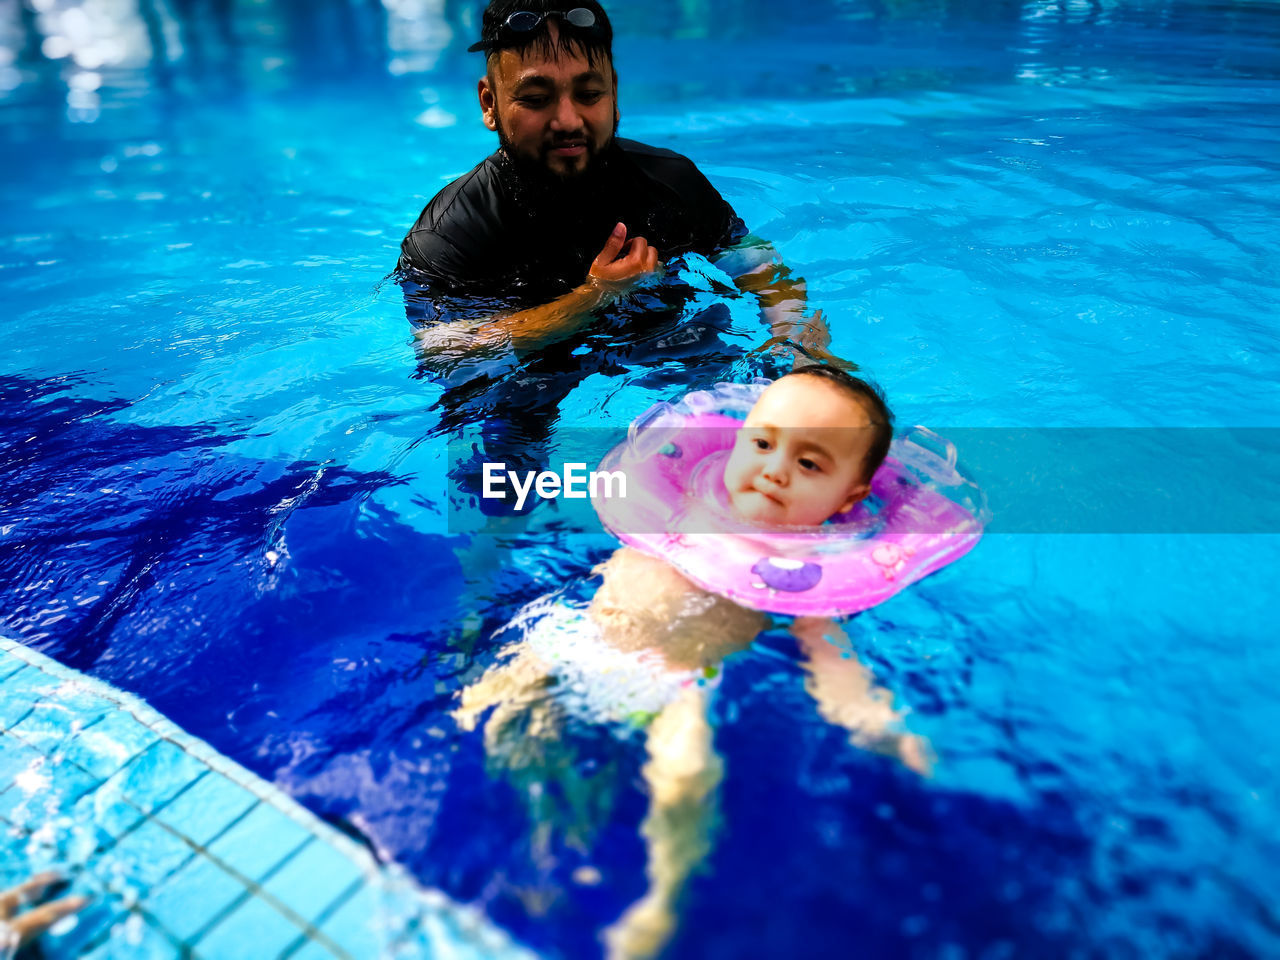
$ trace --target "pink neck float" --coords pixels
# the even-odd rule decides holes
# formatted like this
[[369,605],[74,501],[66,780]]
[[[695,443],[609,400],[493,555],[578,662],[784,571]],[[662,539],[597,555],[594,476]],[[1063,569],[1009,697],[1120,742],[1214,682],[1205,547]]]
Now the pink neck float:
[[749,607],[782,614],[826,616],[849,615],[879,604],[907,586],[963,556],[977,544],[988,516],[982,492],[957,472],[955,447],[920,426],[895,439],[887,459],[874,476],[868,499],[816,528],[763,528],[731,515],[722,474],[738,428],[768,381],[751,384],[718,384],[711,390],[692,393],[676,404],[657,404],[633,423],[625,440],[606,455],[599,469],[627,474],[627,497],[593,500],[604,526],[625,543],[670,563],[697,585]]

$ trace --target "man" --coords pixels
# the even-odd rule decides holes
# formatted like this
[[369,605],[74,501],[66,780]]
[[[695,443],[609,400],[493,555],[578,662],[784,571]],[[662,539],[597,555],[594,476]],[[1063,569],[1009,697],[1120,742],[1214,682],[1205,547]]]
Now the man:
[[483,17],[481,41],[469,48],[486,53],[486,73],[477,86],[484,124],[499,135],[500,149],[468,174],[443,189],[426,207],[403,242],[400,263],[411,319],[443,321],[418,332],[424,351],[467,352],[497,345],[525,354],[566,339],[586,327],[600,311],[661,271],[663,262],[690,251],[712,256],[734,250],[721,264],[737,275],[737,287],[757,294],[775,337],[796,339],[812,350],[823,350],[828,339],[820,315],[803,321],[804,281],[793,281],[766,244],[749,237],[740,219],[689,159],[672,152],[615,137],[620,115],[611,52],[612,28],[597,0],[492,0]]

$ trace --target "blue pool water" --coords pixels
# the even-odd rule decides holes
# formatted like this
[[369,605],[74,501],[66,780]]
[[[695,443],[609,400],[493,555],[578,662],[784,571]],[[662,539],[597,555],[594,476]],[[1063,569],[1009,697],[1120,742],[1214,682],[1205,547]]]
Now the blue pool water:
[[[460,732],[448,712],[498,652],[494,634],[522,604],[586,574],[610,549],[604,536],[473,538],[449,531],[439,384],[418,371],[398,286],[383,281],[421,204],[493,148],[474,108],[473,4],[139,5],[108,18],[96,5],[0,5],[0,333],[0,632],[129,691],[450,896],[476,903],[522,941],[555,957],[594,956],[599,932],[644,890],[642,743],[575,727],[559,746],[560,778],[533,782],[488,770],[480,734]],[[1273,428],[1279,426],[1280,8],[1266,2],[997,2],[836,0],[798,4],[661,0],[615,10],[624,133],[692,156],[756,232],[772,240],[831,320],[835,348],[886,386],[901,423],[946,428]],[[729,662],[714,706],[715,745],[725,764],[714,850],[689,889],[671,956],[1269,956],[1280,952],[1274,598],[1280,548],[1275,535],[995,534],[962,562],[852,622],[859,651],[941,757],[928,783],[851,746],[816,714],[793,650],[775,637]],[[560,406],[560,426],[624,426],[687,379],[675,368],[591,376]],[[589,796],[593,813],[540,838],[529,818],[529,791],[541,785],[564,802]],[[749,302],[732,300],[726,341],[747,349],[765,339]],[[1222,463],[1216,499],[1254,464]]]

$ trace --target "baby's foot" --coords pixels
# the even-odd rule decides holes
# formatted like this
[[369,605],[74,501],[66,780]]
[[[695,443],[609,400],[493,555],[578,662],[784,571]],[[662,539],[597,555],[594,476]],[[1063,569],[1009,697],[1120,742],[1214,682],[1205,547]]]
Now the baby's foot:
[[883,732],[874,738],[861,734],[854,734],[849,741],[857,747],[895,758],[909,769],[923,777],[930,778],[936,757],[927,740],[915,734],[887,732]]
[[658,954],[672,934],[676,919],[668,906],[650,894],[632,905],[615,924],[608,928],[604,934],[607,960],[648,960]]
[[931,776],[934,763],[936,758],[928,742],[922,737],[911,734],[904,734],[898,739],[897,750],[897,755],[904,765],[926,779]]

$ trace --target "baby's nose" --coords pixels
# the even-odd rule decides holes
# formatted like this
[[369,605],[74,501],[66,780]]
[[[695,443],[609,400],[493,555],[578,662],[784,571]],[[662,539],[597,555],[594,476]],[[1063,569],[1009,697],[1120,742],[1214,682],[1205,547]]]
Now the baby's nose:
[[767,460],[764,466],[763,476],[780,485],[785,485],[787,476],[786,471],[786,463],[785,458],[775,455]]

